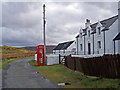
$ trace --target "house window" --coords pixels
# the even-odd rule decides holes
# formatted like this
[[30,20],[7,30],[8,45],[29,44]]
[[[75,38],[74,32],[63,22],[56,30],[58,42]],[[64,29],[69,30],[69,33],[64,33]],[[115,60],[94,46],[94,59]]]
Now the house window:
[[65,53],[65,50],[63,50],[63,53]]
[[82,52],[82,44],[80,44],[80,49]]
[[98,41],[98,48],[101,49],[101,41]]
[[90,31],[88,31],[88,37],[90,37]]
[[98,32],[99,36],[101,33],[101,29],[102,28],[98,27]]
[[82,38],[82,33],[80,33],[80,38]]

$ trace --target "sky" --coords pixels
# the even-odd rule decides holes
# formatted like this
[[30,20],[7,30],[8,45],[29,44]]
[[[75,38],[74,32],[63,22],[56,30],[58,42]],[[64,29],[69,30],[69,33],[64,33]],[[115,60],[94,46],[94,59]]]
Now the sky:
[[[84,24],[86,19],[88,19],[90,20],[92,24],[96,22],[98,22],[98,20],[103,20],[111,17],[117,15],[118,11],[118,3],[116,2],[76,2],[72,1],[74,2],[47,2],[45,3],[46,7],[46,44],[49,45],[56,45],[59,43],[68,41],[75,40],[76,35],[78,34],[81,27],[84,28],[85,25]],[[41,2],[3,2],[2,5],[2,45],[17,46],[35,46],[39,44],[43,44],[43,24],[42,20],[43,16],[43,3]]]

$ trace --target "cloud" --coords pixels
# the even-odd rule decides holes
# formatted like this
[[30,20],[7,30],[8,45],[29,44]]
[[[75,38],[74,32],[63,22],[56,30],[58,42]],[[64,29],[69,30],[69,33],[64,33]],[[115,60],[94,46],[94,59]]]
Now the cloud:
[[18,29],[21,28],[30,28],[38,24],[39,24],[39,23],[41,20],[42,14],[40,13],[41,11],[40,7],[37,7],[36,4],[39,5],[36,3],[6,3],[8,4],[4,3],[3,6],[2,15],[3,13],[2,17],[3,15],[2,19],[3,17],[3,27],[12,28]]
[[[55,2],[53,3],[49,2],[51,3],[46,3],[46,36],[47,44],[57,44],[60,42],[68,41],[70,40],[74,40],[76,35],[79,31],[80,27],[84,27],[85,19],[87,18],[91,20],[91,23],[97,22],[99,19],[102,20],[110,17],[117,14],[117,3],[107,2],[100,2],[102,3],[96,2]],[[43,10],[42,9],[42,3],[34,2],[15,2],[7,3],[7,2],[2,5],[2,16],[3,22],[2,20],[3,30],[3,34],[2,32],[3,38],[3,44],[7,45],[18,46],[23,46],[32,45],[43,44],[43,40],[42,19]]]
[[10,45],[11,45],[11,44],[16,46],[16,45],[20,46],[21,45],[35,45],[40,43],[41,42],[43,41],[40,39],[36,39],[38,38],[42,38],[42,34],[39,30],[37,33],[32,30],[30,30],[28,31],[32,33],[29,33],[25,31],[20,32],[22,31],[20,30],[15,30],[15,31],[8,28],[3,28],[3,33],[2,31],[3,35],[2,35],[4,40],[3,41],[3,45],[7,44]]

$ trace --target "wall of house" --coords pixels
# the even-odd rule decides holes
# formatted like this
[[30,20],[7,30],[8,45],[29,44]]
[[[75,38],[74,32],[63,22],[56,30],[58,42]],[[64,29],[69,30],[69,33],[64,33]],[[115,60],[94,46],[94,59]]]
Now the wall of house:
[[82,54],[82,51],[80,49],[80,44],[82,44],[82,40],[79,35],[78,40],[78,54]]
[[[90,34],[90,37],[88,36],[88,32],[89,28],[87,31],[87,35],[85,37],[85,43],[86,41],[85,46],[86,50],[85,48],[85,54],[88,55],[88,43],[90,43],[90,54],[94,53],[93,52],[93,36],[94,35]],[[90,33],[91,33],[91,31],[90,29]]]
[[53,50],[53,54],[59,54],[60,51],[58,50]]
[[60,54],[64,54],[65,52],[65,50],[60,50]]
[[75,42],[77,43],[75,43],[76,49],[76,53],[78,56],[79,52],[78,54],[79,48],[78,50],[79,44],[79,38],[76,38]]
[[120,32],[120,0],[118,3],[118,17],[119,15],[118,23],[118,27],[119,27],[118,31]]
[[[120,0],[118,3],[118,13],[119,17],[118,22],[118,29],[119,27],[118,31],[120,34]],[[120,40],[116,42],[118,42],[118,52],[120,55]]]
[[[77,43],[76,44],[77,49],[76,47],[77,51],[77,55],[81,55],[84,54],[83,49],[81,52],[80,48],[80,44],[82,44],[82,49],[84,47],[83,42],[83,36],[82,38],[80,37],[79,37],[77,38],[76,38]],[[78,39],[78,42],[77,40]]]
[[[108,31],[105,32],[106,40],[105,39],[106,43],[105,41],[106,45],[105,46],[106,50],[106,54],[114,54],[114,44],[113,39],[117,36],[118,32],[118,20],[116,20],[110,27]],[[115,45],[116,43],[116,53],[118,53],[118,41],[116,41]]]
[[76,56],[77,54],[77,45],[78,41],[77,43],[77,38],[75,38],[75,42],[76,52]]
[[76,39],[76,43],[77,41],[76,46],[78,56],[80,53],[81,55],[80,45],[82,41],[83,40],[79,37],[77,38]]
[[53,54],[58,54],[63,53],[63,50],[53,50]]
[[[67,48],[66,52],[67,50],[68,54],[71,53],[72,54],[76,54],[76,46],[75,41]],[[74,47],[75,49],[73,52]]]
[[[77,55],[84,55],[84,36],[81,37],[80,33],[78,38],[76,38],[76,51],[77,49],[76,53],[77,51]],[[81,51],[81,46],[80,46],[82,43],[82,49]],[[79,32],[82,33],[82,31]]]
[[[96,33],[94,35],[94,54],[104,54],[104,32],[102,31],[103,27],[98,23],[96,27]],[[98,32],[98,27],[102,28],[101,29],[101,34],[98,34],[99,30]],[[101,48],[98,47],[98,41],[102,42],[101,43]]]
[[118,54],[120,54],[120,40],[116,42],[118,42]]
[[53,54],[57,54],[64,55],[76,54],[76,50],[73,52],[72,53],[73,48],[76,48],[76,45],[74,41],[67,49],[63,50],[53,50]]
[[[114,44],[113,40],[118,33],[118,20],[117,20],[111,25],[113,26],[110,26],[109,30],[105,31],[105,54],[114,54]],[[104,27],[103,28],[99,22],[96,27],[96,33],[94,35],[94,54],[100,54],[100,55],[104,54],[104,33],[102,30],[100,36],[98,33],[98,27],[101,27],[101,31]],[[91,52],[89,53],[93,54],[93,35],[91,34],[89,38],[88,33],[88,29],[87,31],[87,35],[85,37],[85,54],[88,55],[88,43],[90,43]],[[84,35],[81,39],[80,35],[78,38],[78,43],[76,38],[76,43],[77,41],[76,46],[77,48],[77,42],[78,44],[78,55],[84,55]],[[119,46],[120,48],[120,41],[116,41],[116,53],[120,53]],[[101,43],[101,48],[98,48],[98,41],[102,42]],[[83,49],[82,53],[80,49],[80,44],[82,44],[83,48]]]
[[[85,54],[88,55],[88,43],[90,43],[90,54],[93,54],[93,47],[94,49],[94,54],[103,54],[104,50],[103,52],[104,48],[103,45],[104,45],[103,41],[104,41],[103,37],[103,33],[102,31],[100,35],[98,35],[98,27],[101,27],[102,30],[104,28],[101,26],[102,25],[98,23],[97,27],[96,28],[96,33],[94,35],[94,48],[93,45],[93,34],[90,34],[90,37],[88,36],[88,32],[90,29],[90,33],[92,32],[90,28],[87,29],[87,35],[85,37],[85,48],[84,45],[84,35],[81,39],[79,36],[78,41],[79,45],[78,43],[79,46],[77,47],[80,47],[80,44],[83,44],[83,50],[82,54],[80,53],[78,54],[80,55],[84,55],[84,47],[85,49]],[[98,49],[98,41],[101,41],[101,49]],[[78,48],[79,52],[80,52],[80,48]]]
[[[79,49],[78,54],[83,55],[84,53],[84,36],[81,37],[83,38],[79,37],[79,38],[78,51]],[[82,51],[81,48],[80,43],[81,45],[82,43]]]
[[53,54],[54,54],[56,50],[53,50]]

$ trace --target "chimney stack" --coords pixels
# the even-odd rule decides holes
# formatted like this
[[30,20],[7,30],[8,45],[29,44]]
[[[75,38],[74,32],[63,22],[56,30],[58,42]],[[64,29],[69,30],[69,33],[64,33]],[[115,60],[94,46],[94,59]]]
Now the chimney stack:
[[85,22],[90,23],[90,20],[88,19],[85,20],[87,21]]
[[89,27],[90,25],[91,24],[89,19],[86,19],[85,28]]

